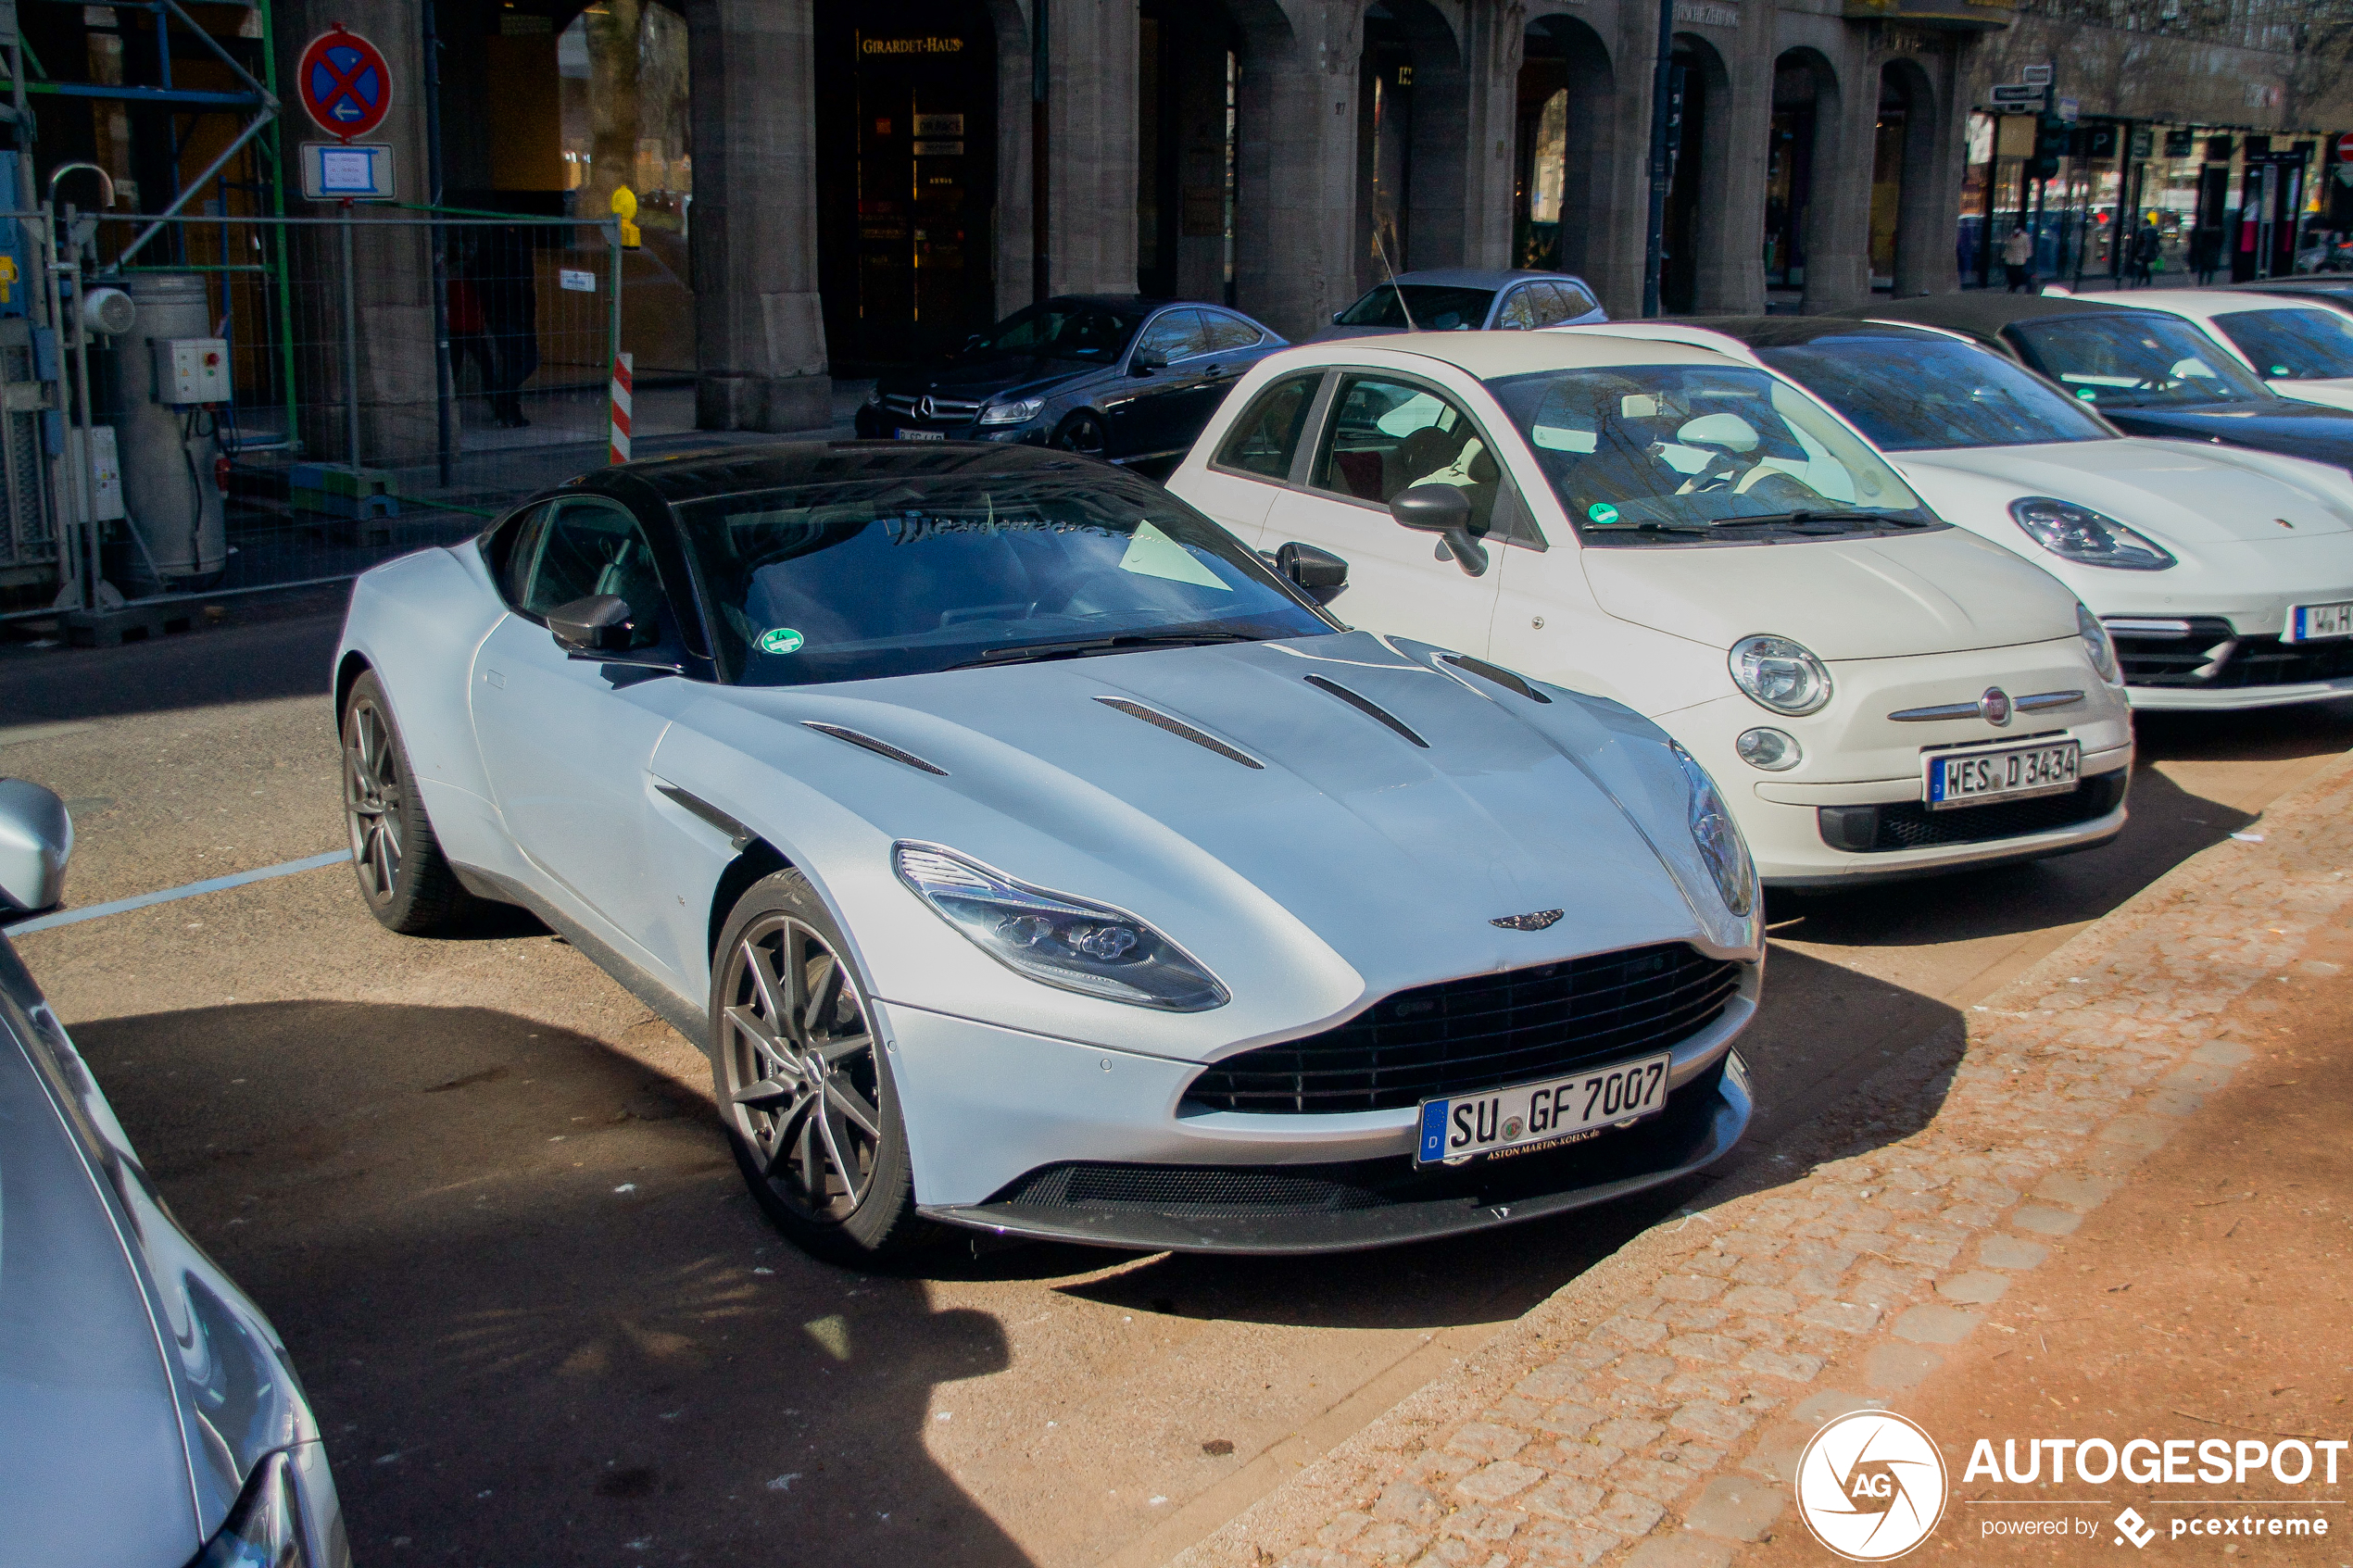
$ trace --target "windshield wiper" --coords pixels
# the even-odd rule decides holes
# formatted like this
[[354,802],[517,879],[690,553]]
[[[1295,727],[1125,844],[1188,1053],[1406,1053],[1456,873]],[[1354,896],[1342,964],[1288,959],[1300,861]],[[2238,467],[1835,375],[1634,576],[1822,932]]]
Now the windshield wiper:
[[1777,526],[1808,522],[1881,522],[1910,527],[1929,526],[1928,521],[1908,512],[1883,509],[1851,508],[1847,509],[1800,509],[1783,513],[1730,517],[1713,520],[1708,526],[1718,529],[1730,527]]
[[1266,640],[1257,633],[1225,629],[1120,633],[1106,637],[985,649],[977,658],[946,667],[950,669],[1075,658],[1160,647],[1172,647],[1228,642]]
[[1704,533],[1710,531],[1711,524],[1696,523],[1671,523],[1654,521],[1620,521],[1604,523],[1589,522],[1579,525],[1583,532],[1630,531],[1690,533]]

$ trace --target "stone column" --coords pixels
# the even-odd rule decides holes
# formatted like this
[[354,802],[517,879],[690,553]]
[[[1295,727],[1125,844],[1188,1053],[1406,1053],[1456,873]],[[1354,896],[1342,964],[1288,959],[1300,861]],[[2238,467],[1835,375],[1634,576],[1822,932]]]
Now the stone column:
[[1135,293],[1137,283],[1138,114],[1138,10],[1134,0],[1049,0],[1051,62],[1049,110],[1051,261],[1051,290],[1056,293]]
[[1913,73],[1893,293],[1897,299],[1956,290],[1959,285],[1957,251],[1958,204],[1966,157],[1967,107],[1959,93],[1958,66],[1952,42],[1940,39],[1916,54],[1906,69]]
[[1239,82],[1237,242],[1238,306],[1296,342],[1312,336],[1357,295],[1353,224],[1356,194],[1357,69],[1361,51],[1361,7],[1347,0],[1289,0],[1283,15],[1244,15],[1246,41]]
[[831,423],[831,383],[818,294],[817,224],[814,179],[812,0],[687,0],[695,175],[691,260],[697,301],[697,419],[699,429],[779,432],[823,429]]
[[1459,265],[1478,268],[1503,268],[1512,264],[1514,154],[1516,129],[1518,75],[1524,53],[1526,31],[1525,5],[1507,3],[1466,8],[1460,40],[1466,92],[1458,157],[1465,207],[1460,222]]
[[1870,285],[1869,255],[1878,107],[1881,89],[1879,58],[1863,29],[1849,28],[1846,47],[1836,58],[1839,84],[1833,104],[1818,108],[1813,194],[1808,223],[1806,274],[1802,309],[1808,314],[1830,314],[1868,301]]
[[[395,468],[431,460],[436,443],[436,384],[428,229],[421,222],[372,224],[361,211],[354,228],[353,262],[360,446],[357,455],[346,451],[341,238],[333,227],[303,225],[292,233],[300,435],[308,451],[326,459]],[[298,143],[329,139],[296,101],[296,64],[308,41],[339,20],[381,50],[393,74],[395,97],[389,116],[365,141],[392,144],[401,200],[422,202],[427,197],[421,26],[417,6],[399,0],[282,0],[274,19],[288,160],[284,172],[292,216],[328,217],[337,210],[333,204],[302,201]],[[169,232],[152,241],[135,263],[154,266],[169,256]]]
[[1725,77],[1710,82],[1703,131],[1694,307],[1699,314],[1756,314],[1765,309],[1762,232],[1771,114],[1774,12],[1763,0],[1747,0],[1738,6],[1737,29],[1729,31],[1718,24],[1715,14],[1735,8],[1718,0],[1702,0],[1678,15],[1701,19],[1698,34],[1713,44],[1721,56]]

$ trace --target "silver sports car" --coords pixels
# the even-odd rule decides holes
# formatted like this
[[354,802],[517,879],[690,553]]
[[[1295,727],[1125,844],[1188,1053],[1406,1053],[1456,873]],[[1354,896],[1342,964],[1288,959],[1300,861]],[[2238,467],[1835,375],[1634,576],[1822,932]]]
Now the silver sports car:
[[1147,1248],[1286,1252],[1359,1248],[1524,1220],[1665,1182],[1721,1157],[1746,1125],[1751,1099],[1730,1042],[1754,1014],[1763,952],[1750,856],[1705,771],[1643,718],[1473,659],[1342,628],[1319,607],[1347,567],[1327,552],[1290,550],[1272,566],[1161,487],[1083,458],[1016,446],[798,445],[597,471],[519,508],[470,544],[403,557],[359,579],[335,670],[350,834],[362,895],[385,925],[418,933],[459,922],[474,898],[526,906],[711,1054],[722,1113],[749,1186],[781,1230],[810,1249],[857,1261],[911,1248],[946,1225]]

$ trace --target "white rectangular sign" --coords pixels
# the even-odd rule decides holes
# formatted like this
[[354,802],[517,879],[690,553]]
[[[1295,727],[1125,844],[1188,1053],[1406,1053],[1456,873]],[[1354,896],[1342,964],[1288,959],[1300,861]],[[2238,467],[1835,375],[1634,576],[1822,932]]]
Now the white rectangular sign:
[[598,284],[594,271],[573,269],[559,269],[559,280],[561,289],[573,292],[595,293]]
[[306,142],[299,146],[303,196],[313,201],[382,202],[395,199],[396,185],[394,149],[388,144]]

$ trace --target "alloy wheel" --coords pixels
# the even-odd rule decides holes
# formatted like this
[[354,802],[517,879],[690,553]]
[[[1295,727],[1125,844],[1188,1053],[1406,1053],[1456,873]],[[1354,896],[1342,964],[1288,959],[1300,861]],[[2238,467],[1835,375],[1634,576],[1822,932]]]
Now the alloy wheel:
[[1090,417],[1081,415],[1064,427],[1058,436],[1056,445],[1064,450],[1097,458],[1102,458],[1107,447],[1102,427]]
[[723,991],[722,1025],[731,1125],[756,1157],[759,1172],[780,1201],[805,1218],[837,1224],[855,1213],[872,1188],[884,1147],[878,1065],[866,1003],[854,978],[824,937],[803,921],[780,913],[761,918],[746,929],[729,956]]
[[344,795],[352,855],[365,895],[377,905],[391,901],[397,890],[402,854],[400,812],[405,793],[389,725],[381,709],[364,698],[354,703],[346,716],[344,739]]

